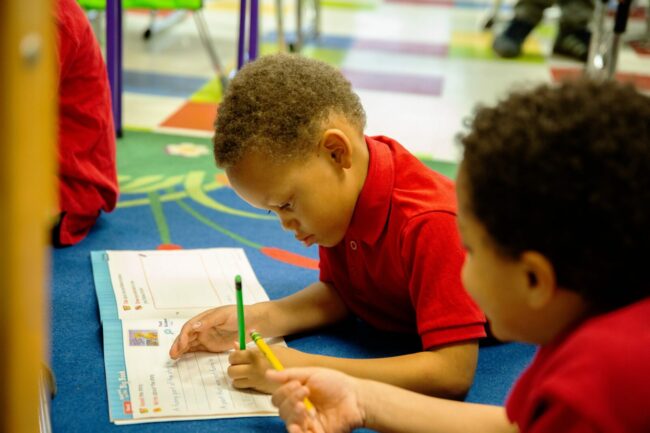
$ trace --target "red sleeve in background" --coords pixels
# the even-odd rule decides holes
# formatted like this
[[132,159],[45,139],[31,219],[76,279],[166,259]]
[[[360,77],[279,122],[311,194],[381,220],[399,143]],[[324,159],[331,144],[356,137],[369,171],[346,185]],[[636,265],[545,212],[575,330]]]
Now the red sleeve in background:
[[115,140],[107,72],[99,46],[86,16],[75,0],[57,0],[56,16],[59,75],[58,174],[61,220],[55,237],[60,245],[69,245],[77,243],[85,237],[102,211],[109,212],[116,206],[118,191],[116,169]]
[[402,257],[405,268],[410,269],[409,289],[417,320],[418,331],[422,340],[423,348],[427,349],[441,345],[485,337],[485,316],[463,287],[461,280],[461,271],[464,260],[464,253],[457,228],[455,215],[449,212],[429,212],[411,220],[404,231]]

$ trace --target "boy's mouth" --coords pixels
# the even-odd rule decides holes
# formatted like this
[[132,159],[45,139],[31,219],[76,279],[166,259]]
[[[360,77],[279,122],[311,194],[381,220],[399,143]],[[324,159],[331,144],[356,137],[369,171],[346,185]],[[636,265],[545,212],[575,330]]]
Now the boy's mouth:
[[300,235],[296,234],[295,237],[298,241],[302,243],[307,247],[312,246],[315,242],[315,236],[313,235]]

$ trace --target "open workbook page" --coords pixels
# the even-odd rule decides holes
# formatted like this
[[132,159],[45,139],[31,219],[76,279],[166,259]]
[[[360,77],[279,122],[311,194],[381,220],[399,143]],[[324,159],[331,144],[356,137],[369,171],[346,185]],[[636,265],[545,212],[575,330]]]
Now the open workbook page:
[[94,277],[104,335],[104,351],[110,414],[111,420],[116,423],[126,423],[208,418],[275,415],[278,411],[271,405],[270,396],[251,391],[243,391],[233,388],[227,375],[228,353],[190,353],[175,361],[170,359],[168,353],[170,347],[185,321],[208,308],[236,303],[235,276],[240,275],[242,280],[244,305],[268,300],[267,294],[259,283],[243,250],[231,248],[207,249],[162,251],[96,251],[91,253]]

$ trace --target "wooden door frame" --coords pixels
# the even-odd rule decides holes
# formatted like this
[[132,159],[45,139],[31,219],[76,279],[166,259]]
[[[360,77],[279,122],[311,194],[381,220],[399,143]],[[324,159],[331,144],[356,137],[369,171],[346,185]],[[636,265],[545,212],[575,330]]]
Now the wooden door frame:
[[39,413],[43,365],[48,363],[49,257],[50,225],[56,212],[55,196],[56,186],[55,150],[56,136],[56,92],[54,0],[1,0],[0,5],[0,116],[0,349],[0,373],[3,385],[0,389],[0,431],[30,433],[40,431]]

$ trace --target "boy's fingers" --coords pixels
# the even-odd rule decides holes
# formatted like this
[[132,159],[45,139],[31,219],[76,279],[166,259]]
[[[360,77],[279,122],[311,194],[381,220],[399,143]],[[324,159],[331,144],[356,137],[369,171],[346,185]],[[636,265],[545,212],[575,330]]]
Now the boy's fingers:
[[179,334],[176,338],[175,343],[176,348],[180,353],[184,352],[189,340],[189,336],[192,331],[190,326],[190,322],[183,325]]
[[273,405],[280,408],[288,402],[294,400],[294,394],[299,393],[299,389],[303,386],[299,382],[295,381],[291,381],[286,383],[280,387],[274,392],[271,400]]
[[[285,398],[273,400],[273,403],[278,407],[280,417],[286,421],[288,425],[291,424],[299,425],[305,431],[311,431],[312,420],[308,413],[304,403],[304,399],[308,392],[305,387],[296,382],[291,382],[281,388],[284,390],[279,394]],[[279,393],[275,392],[274,397]]]
[[251,351],[247,350],[240,350],[238,349],[230,352],[228,360],[231,365],[246,364],[250,364],[252,359],[252,355]]
[[207,324],[204,319],[207,319],[206,314],[207,316],[208,312],[204,312],[190,319],[184,323],[178,336],[177,339],[181,348],[185,343],[185,341],[190,334],[197,331],[202,328],[205,329]]
[[270,380],[277,383],[284,383],[288,381],[289,379],[286,370],[279,371],[271,369],[266,370],[266,377]]
[[198,342],[194,343],[190,345],[185,352],[185,353],[198,352],[209,352],[208,348],[204,345]]
[[233,379],[232,384],[234,388],[239,389],[244,389],[250,388],[254,387],[250,380],[247,379],[249,378],[241,378],[237,379]]
[[176,341],[174,341],[174,342],[170,348],[169,353],[170,358],[175,359],[177,359],[180,355],[179,350],[178,350]]
[[170,356],[174,359],[178,358],[184,354],[188,349],[188,345],[185,341],[187,340],[187,336],[181,332],[176,338],[172,344],[170,348]]
[[281,375],[282,381],[292,380],[296,380],[302,383],[306,383],[309,378],[318,370],[313,367],[296,367],[292,368],[288,368],[278,373],[284,373],[286,376]]
[[230,365],[226,371],[229,377],[233,379],[239,379],[251,376],[251,370],[249,364],[242,364],[240,365]]

